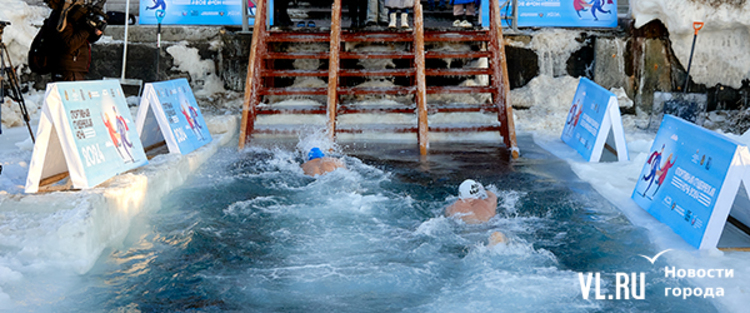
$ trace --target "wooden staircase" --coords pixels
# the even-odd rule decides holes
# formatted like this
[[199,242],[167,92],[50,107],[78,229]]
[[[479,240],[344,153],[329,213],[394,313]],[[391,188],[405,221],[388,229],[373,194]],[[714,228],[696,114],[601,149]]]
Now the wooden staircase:
[[[498,131],[515,159],[519,154],[515,136],[512,109],[508,102],[509,86],[499,9],[490,14],[491,27],[478,30],[425,30],[421,5],[418,0],[414,8],[412,31],[360,31],[341,30],[341,0],[335,0],[332,7],[330,31],[322,32],[268,30],[267,0],[258,0],[254,30],[248,66],[239,145],[241,150],[254,134],[293,132],[301,130],[257,127],[256,120],[259,115],[295,114],[325,115],[327,133],[333,141],[337,134],[353,134],[367,132],[416,133],[421,154],[426,156],[429,146],[429,133],[446,132],[475,132]],[[497,112],[497,123],[482,125],[429,125],[428,115],[439,113],[455,113],[459,112]],[[342,115],[367,114],[416,114],[416,123],[403,125],[383,125],[373,122],[367,125],[339,125]],[[262,105],[262,99],[271,96],[325,96],[326,105],[281,107]],[[492,103],[427,105],[428,95],[442,95],[471,94],[490,94]],[[387,106],[359,105],[355,103],[342,103],[342,98],[365,96],[404,96],[414,99],[407,105]],[[426,68],[427,59],[476,59],[487,58],[487,68]],[[427,84],[429,78],[488,75],[489,85],[466,86]],[[326,88],[322,86],[311,88],[276,87],[279,78],[325,77]],[[305,59],[328,61],[328,69],[277,69],[277,60],[301,60]],[[328,51],[302,52],[288,52],[275,46],[281,44],[305,44],[309,43],[328,43]],[[395,68],[364,69],[354,64],[359,60],[393,60],[401,65]],[[402,46],[401,52],[395,49],[375,52],[341,48],[364,43]],[[425,49],[442,43],[470,43],[479,48],[468,51],[446,51]],[[398,84],[376,87],[364,87],[351,84],[372,77],[392,78]],[[491,8],[499,8],[498,0],[491,0]]]

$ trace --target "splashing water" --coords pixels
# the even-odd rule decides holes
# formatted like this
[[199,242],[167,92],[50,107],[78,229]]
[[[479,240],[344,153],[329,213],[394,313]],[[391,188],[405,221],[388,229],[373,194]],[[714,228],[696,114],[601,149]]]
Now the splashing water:
[[[629,224],[626,219],[573,174],[564,162],[531,148],[525,148],[525,161],[509,163],[506,149],[488,145],[433,145],[429,158],[420,162],[414,145],[324,146],[348,152],[343,159],[348,167],[314,179],[304,175],[300,168],[302,150],[326,144],[321,134],[313,134],[288,147],[250,148],[238,153],[233,147],[222,150],[181,189],[164,198],[161,211],[139,218],[122,248],[105,254],[92,271],[78,278],[72,291],[52,303],[33,308],[42,311],[189,312],[391,312],[526,312],[693,311],[710,312],[716,310],[703,299],[670,301],[657,293],[663,281],[650,281],[646,300],[626,302],[583,300],[577,273],[591,271],[646,271],[650,277],[660,277],[659,266],[644,266],[633,259],[636,253],[655,254],[645,231]],[[456,199],[457,187],[465,177],[478,180],[499,196],[498,215],[484,225],[469,225],[443,215],[444,208]],[[504,232],[511,241],[487,248],[487,236],[497,230]],[[612,293],[611,279],[602,286]]]

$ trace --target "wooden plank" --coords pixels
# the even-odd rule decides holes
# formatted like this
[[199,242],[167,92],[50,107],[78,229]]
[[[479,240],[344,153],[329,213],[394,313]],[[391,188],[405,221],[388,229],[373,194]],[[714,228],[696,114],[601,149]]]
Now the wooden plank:
[[338,100],[338,84],[339,82],[338,75],[340,63],[341,39],[341,0],[334,0],[332,10],[332,15],[330,39],[329,58],[329,68],[327,98],[327,113],[328,117],[327,126],[328,134],[332,143],[335,140],[336,116]]
[[299,59],[329,59],[329,52],[269,52],[262,57],[265,59],[273,59],[271,60],[280,59],[288,59],[292,60]]
[[398,107],[388,106],[370,105],[365,106],[339,106],[338,114],[414,114],[416,108],[410,106]]
[[273,35],[268,37],[268,42],[276,42],[274,43],[285,42],[305,43],[310,42],[326,42],[330,41],[330,34],[326,33],[300,32],[280,31],[278,32],[273,32]]
[[322,106],[318,107],[264,107],[258,108],[257,115],[262,115],[285,114],[326,114],[326,108]]
[[433,31],[425,32],[425,42],[456,42],[479,41],[486,41],[490,40],[490,36],[488,32],[480,30],[468,31]]
[[442,59],[449,58],[453,59],[466,58],[475,58],[490,57],[492,54],[488,51],[454,52],[427,51],[424,56],[429,59]]
[[266,0],[258,0],[256,3],[256,14],[250,53],[246,78],[239,141],[238,148],[243,149],[253,133],[254,126],[256,107],[260,100],[260,91],[262,88],[262,79],[260,75],[262,67],[262,60],[261,56],[266,48],[265,40],[266,38],[266,21],[267,17]]
[[343,42],[413,42],[413,34],[409,32],[379,31],[369,32],[365,32],[360,31],[356,32],[351,32],[343,34],[341,38]]
[[455,94],[458,93],[463,94],[486,93],[492,93],[495,89],[491,86],[431,86],[427,88],[427,94],[447,94],[451,93]]
[[262,71],[262,77],[324,77],[328,75],[328,72],[323,70],[276,70],[266,69]]
[[484,132],[499,131],[503,127],[500,125],[476,125],[472,126],[451,126],[439,127],[441,126],[434,127],[430,127],[430,132],[439,132],[443,133],[450,132]]
[[258,94],[263,95],[287,96],[294,95],[327,95],[327,88],[285,88],[265,88]]
[[493,71],[489,68],[459,68],[455,69],[425,69],[425,75],[430,76],[461,76],[484,75],[491,75]]
[[425,40],[423,15],[421,2],[417,1],[414,7],[414,44],[416,79],[416,102],[418,118],[418,141],[420,149],[420,155],[427,155],[427,150],[429,146],[429,141],[428,136],[429,130],[428,123],[426,99],[425,50],[424,44]]
[[387,69],[375,70],[353,69],[342,69],[338,72],[340,77],[361,77],[384,76],[388,77],[395,76],[413,76],[415,72],[414,69]]
[[496,90],[493,99],[498,108],[498,119],[503,127],[501,131],[505,145],[511,150],[511,154],[514,159],[519,158],[519,152],[516,139],[512,108],[510,104],[510,90],[505,51],[505,47],[499,10],[499,0],[491,0],[490,5],[490,40],[489,47],[493,54],[490,60],[490,65],[493,70],[493,74],[491,77],[492,85]]
[[60,181],[68,177],[69,177],[69,172],[64,172],[62,173],[50,176],[41,180],[40,179],[39,187],[45,187],[49,185],[51,185]]
[[341,59],[410,59],[414,58],[414,54],[412,53],[397,51],[391,52],[343,52],[339,55]]
[[342,87],[338,89],[339,94],[344,95],[365,95],[369,94],[388,95],[402,95],[411,94],[415,93],[415,86],[405,86],[403,87]]

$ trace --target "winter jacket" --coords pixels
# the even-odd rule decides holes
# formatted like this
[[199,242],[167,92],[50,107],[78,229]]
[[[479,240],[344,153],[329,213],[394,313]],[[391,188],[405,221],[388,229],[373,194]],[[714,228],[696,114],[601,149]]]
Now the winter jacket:
[[385,3],[385,7],[389,8],[402,9],[412,9],[414,6],[414,0],[386,0]]
[[[85,73],[89,71],[91,53],[90,42],[94,42],[98,40],[100,36],[97,36],[93,30],[79,22],[71,21],[69,17],[66,26],[61,32],[52,31],[56,36],[51,41],[54,46],[59,47],[55,51],[59,52],[51,58],[51,73],[77,72],[81,72]],[[55,29],[60,16],[61,10],[54,10],[47,21],[54,24]]]

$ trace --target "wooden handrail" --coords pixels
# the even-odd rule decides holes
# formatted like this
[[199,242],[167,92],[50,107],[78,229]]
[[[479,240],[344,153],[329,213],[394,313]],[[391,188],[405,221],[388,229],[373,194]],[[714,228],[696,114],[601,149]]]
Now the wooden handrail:
[[512,107],[509,102],[510,89],[505,50],[505,46],[499,10],[499,0],[490,0],[490,49],[493,53],[490,62],[493,63],[492,87],[496,89],[493,100],[498,109],[498,119],[502,126],[501,134],[507,148],[511,150],[511,153],[514,159],[519,157],[519,151],[517,146]]
[[327,128],[328,134],[332,143],[335,139],[337,106],[338,102],[338,88],[339,82],[338,75],[340,64],[341,36],[341,0],[334,0],[332,10],[330,44],[329,53],[330,53],[329,60],[328,88],[327,107],[327,118],[328,116]]
[[414,59],[416,74],[416,94],[415,98],[418,116],[418,141],[421,155],[427,155],[427,151],[429,146],[428,135],[429,131],[426,98],[425,56],[424,41],[424,24],[422,6],[419,1],[415,1],[414,10],[414,45],[415,59]]
[[268,18],[268,13],[266,7],[266,0],[257,0],[252,42],[247,71],[244,96],[240,134],[239,141],[239,149],[244,149],[246,143],[252,135],[256,116],[256,107],[260,100],[260,91],[262,87],[262,79],[261,75],[262,69],[262,52],[266,50],[266,42],[265,38],[267,35],[266,22]]

